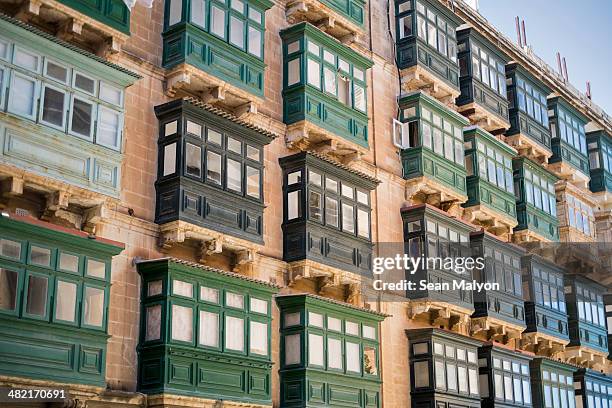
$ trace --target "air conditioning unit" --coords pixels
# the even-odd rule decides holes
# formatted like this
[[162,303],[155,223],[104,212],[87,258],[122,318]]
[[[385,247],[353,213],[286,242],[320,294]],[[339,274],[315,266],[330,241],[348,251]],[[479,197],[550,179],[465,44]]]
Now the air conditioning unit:
[[393,144],[397,147],[401,149],[406,149],[410,147],[409,138],[409,123],[404,123],[397,120],[393,118]]

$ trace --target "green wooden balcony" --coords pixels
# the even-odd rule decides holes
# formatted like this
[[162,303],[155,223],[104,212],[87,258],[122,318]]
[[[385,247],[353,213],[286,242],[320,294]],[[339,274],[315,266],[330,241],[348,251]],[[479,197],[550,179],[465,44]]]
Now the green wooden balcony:
[[263,103],[265,68],[264,58],[265,50],[265,13],[274,4],[268,0],[229,0],[214,4],[210,1],[166,0],[164,21],[162,66],[167,69],[166,78],[168,84],[166,92],[170,95],[200,93],[203,101],[211,103],[219,103],[231,108],[252,104],[246,111],[257,112],[256,106]]
[[130,11],[123,0],[58,0],[59,2],[80,12],[87,16],[121,32],[128,35],[130,34]]
[[612,376],[603,372],[587,368],[579,368],[574,374],[575,393],[576,401],[576,406],[588,407],[587,408],[600,406],[604,407],[612,405]]
[[375,312],[314,295],[301,294],[276,296],[276,301],[280,309],[280,404],[284,407],[312,407],[331,406],[363,408],[378,408],[382,407],[380,360],[380,341],[379,324],[387,316]]
[[513,164],[518,225],[515,227],[513,239],[517,242],[524,240],[549,241],[559,241],[559,221],[557,217],[555,190],[554,185],[559,178],[528,158],[521,157],[513,159]]
[[516,218],[516,201],[514,193],[514,185],[512,160],[516,155],[516,151],[494,137],[489,133],[478,127],[471,127],[464,130],[468,201],[462,205],[466,210],[465,217],[471,222],[481,225],[495,235],[502,236],[510,234],[518,222]]
[[93,239],[81,231],[71,231],[32,218],[13,215],[4,216],[0,217],[0,314],[0,374],[10,376],[73,384],[84,384],[102,387],[106,385],[105,373],[108,332],[108,312],[110,293],[111,259],[123,250],[123,244],[101,239]]
[[509,107],[510,128],[505,133],[505,141],[516,149],[521,156],[527,157],[536,162],[545,164],[552,155],[551,136],[549,125],[547,98],[551,91],[539,80],[533,76],[517,63],[511,63],[506,66],[507,92]]
[[180,396],[190,396],[210,400],[222,400],[253,404],[271,405],[271,334],[272,296],[277,290],[277,286],[240,275],[170,258],[139,262],[137,267],[142,279],[140,339],[138,350],[138,389],[145,394],[162,394],[170,401],[176,397],[174,404],[180,405]]
[[[480,385],[487,385],[487,390],[480,390],[483,396],[482,407],[502,407],[506,408],[532,406],[532,392],[530,363],[533,358],[531,354],[508,350],[508,348],[488,344],[479,348]],[[534,405],[539,407],[543,405]]]
[[323,31],[345,44],[349,44],[360,40],[365,30],[366,0],[289,0],[286,5],[286,14],[287,21],[291,24],[296,24],[300,22],[308,22],[316,26]]
[[589,157],[590,181],[589,186],[591,191],[595,193],[612,193],[612,135],[602,130],[586,133],[587,146]]
[[550,117],[550,125],[552,136],[552,147],[553,155],[549,160],[549,164],[548,168],[558,176],[571,181],[587,190],[589,179],[589,166],[585,132],[585,125],[589,120],[573,108],[560,97],[553,97],[548,102],[548,110],[553,113]]
[[481,392],[486,390],[480,390],[479,377],[478,347],[483,343],[473,338],[434,328],[406,329],[409,347],[410,377],[410,385],[412,405],[405,405],[415,407],[453,407],[476,408],[481,407]]
[[[533,407],[542,407],[549,408],[558,406],[567,407],[577,407],[575,398],[574,379],[573,375],[576,369],[575,365],[566,364],[560,361],[556,361],[552,359],[537,357],[530,362]],[[583,407],[589,407],[584,403]]]
[[284,66],[283,99],[283,118],[287,126],[287,141],[290,147],[307,150],[316,145],[329,145],[329,154],[346,157],[350,155],[359,157],[367,152],[369,144],[367,105],[366,72],[373,64],[370,60],[316,28],[308,23],[300,23],[282,31]]
[[459,84],[459,67],[457,63],[457,48],[456,29],[462,22],[456,14],[436,0],[396,0],[395,5],[397,44],[397,64],[401,72],[401,84],[403,93],[421,89],[425,89],[435,97],[453,105],[456,98],[460,95]]
[[401,150],[401,157],[403,169],[403,177],[407,180],[410,187],[410,196],[420,202],[432,202],[432,200],[427,201],[427,197],[434,195],[440,195],[438,200],[440,205],[453,202],[462,203],[467,200],[466,176],[463,139],[463,127],[469,124],[468,120],[448,108],[423,92],[419,91],[403,97],[399,101],[401,112],[401,126],[403,130],[398,129],[396,133],[403,132],[407,137],[409,146]]
[[456,103],[460,112],[470,119],[471,123],[479,126],[493,134],[502,134],[510,127],[508,109],[505,67],[510,58],[472,28],[465,28],[458,31],[457,36],[459,47],[458,57],[460,70],[460,85],[461,95],[457,98]]

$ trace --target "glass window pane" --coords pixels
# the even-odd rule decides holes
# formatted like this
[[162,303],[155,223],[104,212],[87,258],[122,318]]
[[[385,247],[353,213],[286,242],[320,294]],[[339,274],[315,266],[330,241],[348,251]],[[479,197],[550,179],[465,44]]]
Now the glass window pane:
[[354,207],[352,205],[342,203],[342,230],[346,232],[355,233]]
[[308,336],[308,361],[309,365],[315,365],[322,366],[324,365],[323,356],[323,337],[315,334],[309,333]]
[[212,33],[220,37],[225,38],[225,25],[226,27],[225,18],[226,11],[214,5],[211,5],[211,16],[210,29]]
[[202,310],[199,313],[199,344],[205,346],[219,348],[219,314]]
[[444,362],[441,360],[435,360],[435,384],[436,388],[444,390],[446,389],[445,374],[445,369]]
[[221,184],[221,156],[217,153],[209,150],[207,151],[206,168],[206,175],[208,180],[216,184]]
[[162,306],[158,304],[156,305],[146,307],[146,326],[145,341],[158,340],[161,336],[161,312]]
[[378,375],[378,371],[376,354],[376,350],[374,347],[364,346],[363,363],[363,368],[365,373],[372,375]]
[[244,48],[244,21],[241,20],[231,15],[230,20],[230,43],[235,45],[241,48]]
[[202,173],[201,154],[201,149],[200,147],[190,143],[186,143],[185,154],[185,170],[186,174],[195,177],[200,178]]
[[226,305],[229,307],[240,309],[244,309],[244,295],[228,292],[226,292]]
[[458,366],[458,378],[459,392],[466,393],[470,392],[467,390],[469,389],[468,384],[468,378],[467,367],[463,366]]
[[4,239],[0,239],[0,255],[10,258],[17,259],[21,259],[21,242]]
[[308,58],[307,71],[308,83],[313,86],[320,89],[321,85],[320,69],[320,65],[318,62]]
[[18,277],[19,277],[18,272],[0,268],[0,309],[5,310],[16,310],[17,291]]
[[290,220],[295,219],[300,217],[300,211],[301,191],[297,190],[287,193],[287,219]]
[[58,280],[57,283],[57,287],[55,296],[56,300],[55,311],[55,319],[70,322],[74,322],[75,318],[76,304],[77,286],[75,283]]
[[171,338],[175,340],[191,342],[193,338],[193,310],[191,307],[187,307],[174,304],[172,307],[172,313]]
[[342,358],[342,342],[338,339],[332,338],[328,338],[327,351],[328,364],[328,368],[337,369],[343,369]]
[[105,293],[103,289],[85,286],[85,289],[83,303],[84,301],[84,324],[91,326],[100,327],[103,325],[104,308],[104,301]]
[[214,288],[207,287],[201,286],[200,289],[200,300],[218,304],[219,302],[219,290]]
[[238,192],[242,192],[242,167],[240,162],[227,158],[227,188]]
[[268,302],[264,300],[252,297],[250,299],[250,311],[263,314],[267,314],[268,312]]
[[268,355],[268,324],[254,321],[250,321],[250,344],[249,349],[251,353],[262,355]]
[[30,263],[34,265],[45,266],[49,266],[51,261],[51,250],[47,248],[32,246],[30,252]]
[[452,364],[448,362],[446,364],[447,388],[451,390],[457,390],[457,375],[456,368],[455,364]]
[[334,227],[338,227],[338,201],[329,197],[326,197],[325,202],[325,223]]
[[72,112],[71,131],[80,135],[88,137],[91,135],[93,111],[93,104],[89,102],[75,97],[73,100]]
[[360,364],[360,345],[355,343],[350,342],[346,342],[346,367],[347,371],[352,372],[359,373],[361,369]]
[[249,6],[249,18],[253,20],[258,23],[261,23],[262,21],[262,13],[256,9],[252,6]]
[[231,316],[226,316],[225,319],[226,323],[225,338],[225,345],[228,350],[244,351],[244,322],[242,318],[235,317]]
[[32,117],[35,113],[35,101],[36,81],[16,75],[14,75],[12,80],[10,96],[10,101],[8,109],[11,113]]
[[168,23],[169,27],[181,21],[182,17],[182,0],[170,0]]
[[301,82],[300,69],[300,59],[296,58],[289,61],[287,70],[288,74],[287,81],[287,87],[297,83]]
[[248,52],[251,54],[260,58],[262,57],[262,32],[254,27],[249,27],[248,32]]
[[358,235],[367,238],[369,238],[370,233],[369,228],[369,214],[368,212],[358,208],[357,213],[357,219],[358,223],[357,227],[358,231]]
[[345,330],[346,334],[357,336],[359,336],[359,324],[355,322],[347,321],[345,323]]
[[415,388],[424,388],[429,387],[430,382],[429,381],[429,361],[420,361],[414,363],[414,377],[415,375],[414,384]]
[[44,87],[43,103],[42,120],[50,124],[60,127],[64,127],[65,98],[65,93],[50,87]]
[[34,275],[30,275],[28,279],[28,286],[26,304],[26,313],[31,315],[44,316],[46,313],[47,296],[48,286],[48,278]]
[[365,90],[364,88],[360,86],[354,85],[354,104],[355,108],[363,112],[367,111],[366,110],[366,101]]
[[92,259],[87,259],[86,271],[88,276],[104,279],[106,275],[106,263]]
[[173,295],[177,295],[191,298],[192,296],[193,298],[193,284],[191,283],[178,280],[174,279],[172,282],[173,291]]
[[308,312],[308,325],[310,326],[322,328],[323,326],[323,315],[318,313],[312,312]]
[[284,337],[285,347],[285,356],[284,361],[285,365],[297,364],[301,364],[301,359],[300,334],[292,334]]
[[120,114],[117,112],[100,106],[97,136],[97,143],[108,146],[115,147],[119,147],[119,139],[121,130],[120,127]]
[[337,93],[337,85],[336,81],[337,75],[336,71],[329,67],[325,66],[323,70],[324,78],[324,91],[331,94],[335,96]]
[[247,189],[246,193],[250,196],[256,198],[260,198],[260,170],[249,166],[246,167],[247,171]]
[[321,198],[321,194],[314,191],[310,191],[309,194],[308,204],[309,208],[309,219],[317,220],[322,222],[322,217],[321,204],[322,206]]

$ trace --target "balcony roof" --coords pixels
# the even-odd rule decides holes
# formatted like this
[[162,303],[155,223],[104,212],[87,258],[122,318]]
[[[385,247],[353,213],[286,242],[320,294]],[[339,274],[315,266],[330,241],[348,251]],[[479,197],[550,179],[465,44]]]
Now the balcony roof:
[[[23,36],[26,31],[80,55],[98,63],[102,64],[119,72],[124,76],[123,80],[128,86],[142,77],[140,75],[85,50],[56,37],[35,27],[0,12],[0,27],[5,27],[1,30],[3,35],[8,35],[9,29],[17,35]],[[49,48],[49,52],[53,52],[53,48]]]
[[360,307],[347,303],[333,299],[309,293],[290,293],[286,294],[279,294],[275,296],[277,299],[288,300],[292,298],[298,299],[299,298],[303,298],[306,304],[308,301],[308,299],[324,302],[333,305],[352,310],[357,311],[361,313],[365,313],[379,317],[378,321],[379,320],[383,321],[385,317],[390,317],[392,316],[384,313],[369,309]]

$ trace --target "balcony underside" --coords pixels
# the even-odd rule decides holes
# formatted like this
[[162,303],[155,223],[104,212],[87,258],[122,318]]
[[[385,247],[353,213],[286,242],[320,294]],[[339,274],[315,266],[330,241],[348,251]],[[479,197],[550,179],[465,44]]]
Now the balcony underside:
[[546,168],[560,178],[572,184],[577,187],[581,190],[585,191],[589,191],[589,183],[590,177],[578,170],[573,166],[561,161],[562,162],[549,163]]
[[520,133],[510,136],[505,136],[505,142],[517,150],[520,156],[528,158],[540,164],[547,164],[549,159],[552,155],[552,151],[546,148],[528,136]]
[[[59,406],[73,407],[92,406],[96,407],[100,406],[112,408],[135,408],[147,405],[147,397],[142,394],[134,392],[118,391],[109,390],[104,387],[100,387],[78,384],[71,384],[45,380],[36,380],[20,377],[0,376],[0,386],[3,387],[19,389],[61,389],[66,391],[67,397]],[[40,403],[44,406],[53,406],[53,403]],[[24,407],[23,402],[15,405],[17,407]],[[6,407],[13,406],[7,403]],[[31,406],[27,404],[24,406]]]
[[402,92],[411,92],[420,90],[435,98],[448,106],[455,107],[455,100],[460,94],[459,89],[453,87],[425,68],[419,65],[415,65],[400,71],[401,87]]
[[606,191],[608,190],[599,192],[591,193],[600,210],[604,212],[607,211],[609,212],[612,211],[612,191]]
[[482,226],[486,230],[494,235],[507,242],[510,240],[513,229],[518,223],[516,217],[512,217],[501,213],[482,204],[464,208],[463,219],[471,223]]
[[111,27],[66,5],[54,0],[11,0],[0,3],[0,11],[33,25],[40,27],[61,39],[78,45],[100,56],[104,57],[120,51],[122,46],[128,39],[129,35]]
[[512,323],[496,318],[488,316],[483,317],[472,318],[471,323],[471,336],[489,341],[496,341],[505,344],[507,344],[513,340],[517,340],[521,338],[521,333],[525,330],[526,326]]
[[560,226],[559,229],[560,242],[587,243],[592,243],[596,242],[596,238],[585,234],[581,231],[573,227],[569,226]]
[[408,313],[409,319],[425,321],[429,326],[440,327],[465,335],[470,335],[470,318],[474,311],[473,309],[466,308],[452,303],[431,301],[427,300],[410,300],[409,304]]
[[570,363],[576,364],[581,366],[590,368],[596,370],[603,370],[607,368],[608,359],[607,358],[608,353],[603,351],[595,350],[591,348],[582,346],[573,346],[571,347],[567,347],[565,351],[561,354],[562,358]]
[[427,176],[418,177],[406,180],[405,197],[406,200],[416,204],[429,204],[448,212],[454,216],[461,216],[463,210],[460,205],[468,199],[467,195],[458,192],[452,188]]
[[8,209],[16,213],[20,207],[32,213],[34,217],[40,216],[41,220],[62,224],[73,228],[82,229],[87,232],[95,233],[97,224],[104,219],[109,208],[117,204],[118,200],[96,192],[65,183],[61,181],[38,174],[26,171],[4,163],[0,163],[0,209]]
[[224,400],[219,404],[220,400],[209,399],[189,396],[168,394],[169,393],[163,393],[161,394],[147,395],[146,400],[146,404],[147,408],[172,408],[176,407],[195,408],[216,408],[222,406],[222,407],[259,408],[272,408],[272,404],[261,404],[238,402],[228,400]]
[[549,239],[543,235],[539,233],[529,229],[524,230],[516,231],[512,234],[512,242],[517,244],[530,243],[547,243],[554,242]]
[[298,149],[304,151],[313,151],[331,156],[345,164],[355,160],[360,160],[364,155],[368,153],[368,149],[333,133],[306,120],[303,120],[287,126],[286,135],[286,143],[288,148],[293,149]]
[[497,115],[496,115],[476,102],[473,102],[465,105],[458,106],[458,112],[470,120],[471,124],[482,128],[492,134],[497,136],[500,141],[504,141],[502,134],[511,127],[509,120],[504,119]]
[[165,77],[166,81],[165,86],[165,91],[167,95],[171,97],[184,96],[192,96],[206,104],[217,105],[223,109],[229,111],[239,118],[247,116],[249,114],[257,114],[259,106],[263,105],[264,101],[251,93],[222,80],[215,76],[203,70],[183,62],[182,64],[167,70]]
[[365,285],[365,278],[359,274],[336,268],[317,262],[306,259],[307,260],[294,261],[288,263],[288,279],[287,286],[292,288],[316,293],[318,295],[335,299],[357,306],[361,307],[363,302]]
[[160,246],[163,251],[169,251],[176,246],[185,244],[193,246],[196,252],[196,257],[200,263],[206,263],[209,257],[216,255],[227,255],[230,259],[230,263],[234,272],[242,273],[248,276],[252,275],[252,268],[257,259],[261,246],[252,242],[225,234],[203,227],[179,220],[166,223],[160,225]]
[[321,30],[334,37],[345,44],[350,44],[354,42],[359,42],[363,34],[363,29],[358,25],[318,0],[290,0],[286,5],[286,15],[287,21],[291,24],[295,24],[306,21],[314,25]]
[[527,351],[532,352],[540,356],[544,356],[552,358],[558,357],[560,353],[564,352],[569,340],[565,340],[540,332],[532,332],[530,333],[523,333],[521,337],[520,348]]

